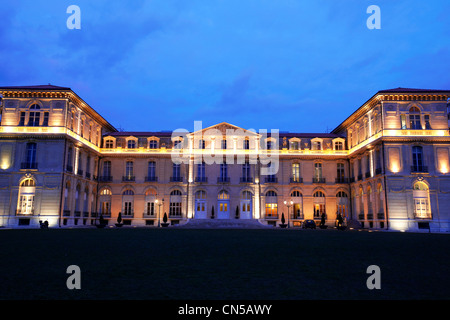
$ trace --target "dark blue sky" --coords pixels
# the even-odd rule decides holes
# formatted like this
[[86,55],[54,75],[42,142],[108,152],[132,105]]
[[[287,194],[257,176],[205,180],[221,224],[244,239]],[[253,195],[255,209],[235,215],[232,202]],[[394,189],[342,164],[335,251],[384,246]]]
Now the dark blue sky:
[[[0,32],[0,85],[27,85],[50,84],[70,87],[113,125],[128,131],[155,131],[182,128],[192,131],[195,120],[202,120],[204,127],[225,121],[249,129],[276,129],[293,132],[329,132],[379,90],[400,87],[450,89],[449,73],[450,69],[450,1],[420,0],[413,1],[317,0],[302,1],[288,0],[235,0],[79,1],[2,1]],[[81,30],[68,30],[66,8],[73,3],[81,8]],[[368,5],[377,4],[381,10],[381,30],[369,30],[366,25]]]

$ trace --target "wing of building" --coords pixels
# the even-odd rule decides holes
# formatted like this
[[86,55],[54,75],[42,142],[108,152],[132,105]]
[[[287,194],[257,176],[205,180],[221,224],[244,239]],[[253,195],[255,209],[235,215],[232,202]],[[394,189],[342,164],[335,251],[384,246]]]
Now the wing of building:
[[448,102],[450,91],[400,88],[378,91],[330,133],[288,133],[280,131],[259,132],[223,122],[213,126],[192,131],[143,132],[120,132],[69,88],[50,85],[1,87],[0,164],[0,227],[38,227],[40,222],[48,221],[50,226],[83,226],[97,224],[100,216],[112,226],[120,213],[124,224],[138,226],[159,226],[165,215],[170,224],[185,224],[194,219],[231,219],[256,220],[264,224],[277,226],[284,221],[291,227],[301,227],[305,219],[335,227],[341,217],[348,226],[379,229],[450,232],[450,176],[449,151],[450,146]]

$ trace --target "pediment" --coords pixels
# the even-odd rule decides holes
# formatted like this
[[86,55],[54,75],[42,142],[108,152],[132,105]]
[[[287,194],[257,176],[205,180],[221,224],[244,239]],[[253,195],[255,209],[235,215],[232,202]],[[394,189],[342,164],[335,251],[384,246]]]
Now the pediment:
[[196,131],[190,134],[191,135],[213,136],[220,135],[224,137],[228,135],[242,135],[250,137],[257,137],[261,135],[255,132],[257,131],[251,129],[249,130],[230,124],[226,122],[224,122],[205,128]]

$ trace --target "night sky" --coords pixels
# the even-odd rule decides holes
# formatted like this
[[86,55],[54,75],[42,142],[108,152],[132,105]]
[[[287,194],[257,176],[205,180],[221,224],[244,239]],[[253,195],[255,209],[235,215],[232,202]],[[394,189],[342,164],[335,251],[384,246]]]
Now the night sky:
[[[283,0],[234,0],[80,1],[9,1],[1,0],[0,31],[0,86],[52,84],[71,88],[115,127],[128,131],[157,131],[184,128],[192,132],[195,120],[203,121],[203,128],[224,121],[249,129],[275,129],[292,132],[328,132],[334,128],[379,90],[400,87],[434,89],[450,89],[450,1],[311,0],[307,1]],[[70,15],[66,10],[73,3],[81,8],[81,30],[68,30],[66,22]],[[371,14],[366,12],[369,5],[377,5],[381,10],[381,29],[370,30],[365,23]]]

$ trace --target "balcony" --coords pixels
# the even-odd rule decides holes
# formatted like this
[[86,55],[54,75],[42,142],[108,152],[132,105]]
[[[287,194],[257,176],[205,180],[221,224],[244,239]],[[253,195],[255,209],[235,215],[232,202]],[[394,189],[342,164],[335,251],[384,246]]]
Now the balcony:
[[170,177],[170,182],[183,182],[183,177],[179,176],[174,176],[176,177]]
[[371,177],[371,173],[370,172],[366,172],[365,174],[365,178],[370,178]]
[[264,182],[267,183],[278,183],[278,178],[276,177],[272,177],[268,176],[270,177],[265,177]]
[[169,218],[181,219],[182,217],[182,213],[180,212],[174,212],[170,213],[169,211]]
[[340,184],[349,183],[349,179],[347,178],[339,177],[335,179],[335,183],[336,183]]
[[86,217],[84,218],[89,217],[89,212],[85,211],[83,211],[83,217]]
[[89,179],[91,178],[91,174],[88,172],[87,171],[85,176],[88,180]]
[[144,212],[143,215],[144,218],[156,218],[156,213],[154,212]]
[[98,179],[99,182],[111,182],[113,181],[113,177],[111,176],[99,176]]
[[34,209],[32,209],[28,211],[22,211],[21,209],[17,209],[16,211],[16,215],[21,215],[26,216],[33,215],[34,213]]
[[278,215],[265,215],[265,219],[272,220],[276,220],[278,219]]
[[77,171],[77,175],[82,176],[83,176],[83,170],[79,169]]
[[411,167],[411,173],[428,173],[428,167],[426,166],[420,166],[414,165],[412,166]]
[[356,178],[353,177],[349,178],[349,182],[352,183],[356,182],[355,181],[355,179]]
[[377,219],[380,220],[384,220],[385,218],[385,217],[384,213],[377,213]]
[[206,177],[195,177],[195,182],[200,183],[206,183],[208,182],[208,178]]
[[415,212],[414,215],[415,215],[415,219],[431,220],[432,218],[432,213],[420,212]]
[[145,182],[158,182],[158,177],[154,176],[146,176],[145,178]]
[[74,214],[75,217],[81,217],[81,212],[79,211],[75,211]]
[[290,183],[303,183],[303,178],[297,177],[290,177]]
[[122,212],[122,217],[125,218],[133,218],[134,216],[134,212],[124,212],[123,214]]
[[63,213],[64,218],[65,217],[69,217],[70,215],[70,210],[64,210]]
[[375,171],[375,175],[383,174],[382,173],[382,168],[376,168]]
[[290,217],[291,220],[304,220],[304,214],[302,213],[298,213],[296,214],[291,214]]
[[357,178],[357,181],[362,181],[363,175],[361,174],[359,174]]
[[315,183],[326,183],[326,179],[324,178],[313,178],[312,182]]
[[135,176],[123,176],[122,179],[123,182],[134,182],[135,180]]
[[358,220],[364,220],[364,214],[358,214]]
[[253,183],[253,178],[251,177],[241,177],[240,179],[240,183]]
[[69,165],[66,166],[66,171],[69,172],[71,172],[72,174],[73,170],[73,166]]
[[34,162],[22,162],[21,165],[21,169],[35,169],[35,171],[38,167],[38,163]]
[[367,216],[367,220],[373,220],[373,213],[368,213]]
[[218,177],[217,179],[217,183],[230,183],[230,177]]

